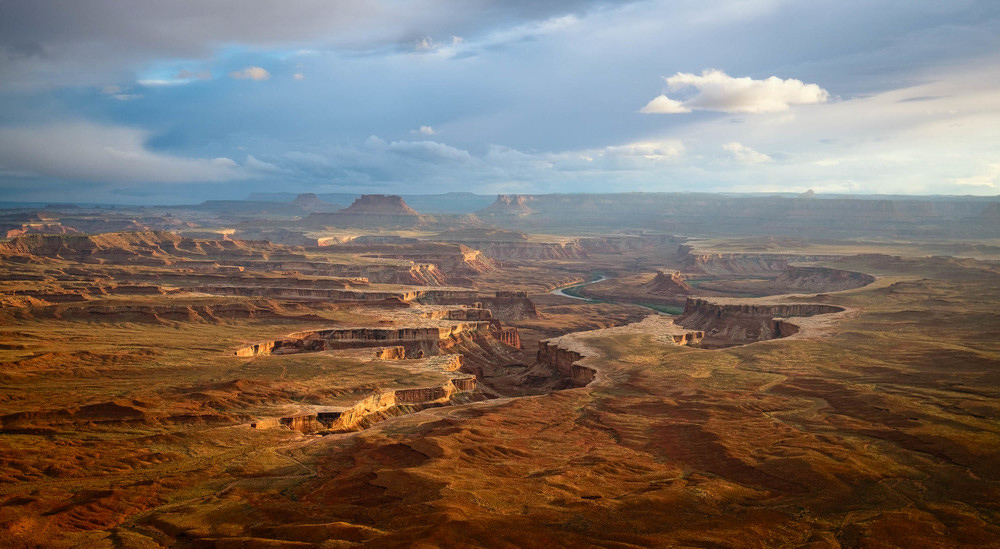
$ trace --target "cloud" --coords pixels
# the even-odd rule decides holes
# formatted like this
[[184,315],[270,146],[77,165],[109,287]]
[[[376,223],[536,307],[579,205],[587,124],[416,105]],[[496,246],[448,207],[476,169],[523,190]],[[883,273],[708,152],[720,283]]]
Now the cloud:
[[127,101],[142,98],[143,94],[136,94],[124,93],[124,90],[120,86],[114,85],[107,85],[102,87],[101,92],[102,94],[107,95],[119,101]]
[[434,129],[430,126],[424,125],[417,130],[420,134],[430,136],[435,135],[436,133]]
[[267,80],[270,79],[271,75],[266,69],[256,66],[251,66],[242,70],[230,72],[229,77],[236,79],[251,79],[257,81]]
[[74,122],[43,126],[0,128],[0,164],[7,169],[33,174],[38,177],[49,177],[74,181],[150,183],[217,182],[246,179],[254,175],[228,158],[207,159],[178,157],[149,150],[146,145],[149,135],[144,131],[127,127],[99,125],[87,122]]
[[974,176],[963,178],[957,178],[953,180],[953,184],[963,187],[996,188],[1000,181],[1000,163],[995,163],[989,165],[984,173]]
[[191,82],[186,80],[172,79],[155,79],[151,78],[149,79],[141,79],[137,81],[137,84],[146,87],[178,86]]
[[738,142],[730,142],[722,146],[723,149],[731,153],[737,161],[748,164],[758,164],[772,161],[770,156],[756,151],[750,147]]
[[282,172],[284,170],[273,164],[259,160],[252,155],[248,154],[245,161],[244,166],[249,169],[264,173],[273,174]]
[[673,92],[692,88],[696,91],[695,95],[682,102],[660,95],[648,103],[640,112],[647,113],[668,114],[685,113],[694,110],[720,111],[730,113],[770,113],[786,111],[793,105],[826,103],[830,94],[816,84],[806,84],[796,79],[783,79],[773,76],[763,80],[755,80],[749,77],[732,77],[719,70],[707,69],[700,75],[679,72],[666,79],[668,91]]
[[665,95],[660,95],[652,100],[640,110],[641,113],[650,114],[671,114],[688,113],[692,112],[690,108],[686,107],[681,102],[669,98]]
[[419,51],[431,51],[439,46],[432,39],[428,37],[424,37],[416,41],[414,45],[414,50]]
[[173,0],[168,5],[159,0],[130,0],[126,11],[117,0],[90,0],[86,3],[57,0],[33,0],[5,10],[0,20],[0,63],[5,72],[0,87],[42,87],[79,84],[78,78],[121,76],[121,69],[136,70],[148,65],[149,59],[206,59],[223,45],[245,46],[258,51],[285,47],[324,50],[331,48],[365,52],[392,45],[412,44],[418,36],[477,36],[498,28],[587,8],[597,0],[560,0],[548,2],[512,2],[501,0],[481,0],[472,4],[459,0],[418,0],[383,3],[364,0],[343,0],[324,2],[313,0],[285,0],[279,2],[236,0],[216,0],[210,3],[193,0]]
[[294,79],[298,81],[304,80],[305,77],[303,73],[295,73],[293,76]]
[[575,190],[605,190],[608,185],[625,185],[630,189],[639,189],[639,185],[627,183],[628,178],[641,178],[645,190],[655,189],[685,155],[685,145],[679,140],[650,140],[597,148],[550,152],[524,151],[500,145],[490,145],[483,154],[475,154],[464,149],[433,141],[386,141],[374,136],[361,143],[308,152],[296,151],[285,154],[281,166],[291,179],[307,177],[333,184],[402,189],[416,182],[435,183],[437,193],[449,190],[468,190],[472,181],[479,191],[510,185],[532,188],[537,192],[547,189],[558,191],[573,181]]
[[425,162],[468,162],[472,157],[468,151],[433,141],[394,141],[385,146],[385,150],[391,153],[408,156]]
[[682,156],[685,152],[685,148],[682,141],[676,140],[668,140],[666,141],[650,141],[638,142],[617,146],[610,146],[603,149],[602,154],[617,156],[628,156],[641,157],[647,160],[652,160],[656,161],[670,159]]

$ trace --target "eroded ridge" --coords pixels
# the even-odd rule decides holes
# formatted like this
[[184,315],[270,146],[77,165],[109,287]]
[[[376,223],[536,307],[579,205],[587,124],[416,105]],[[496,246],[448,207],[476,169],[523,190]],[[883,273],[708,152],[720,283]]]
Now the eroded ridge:
[[607,337],[642,334],[651,336],[654,341],[670,345],[693,345],[699,343],[704,336],[704,332],[697,330],[690,330],[674,323],[671,319],[658,315],[652,315],[639,322],[617,327],[575,333],[557,338],[540,341],[535,365],[528,374],[538,379],[548,372],[550,378],[556,378],[556,388],[582,387],[588,385],[598,377],[599,369],[588,358],[597,357],[600,353],[587,344],[586,340],[596,336]]
[[464,364],[463,355],[444,355],[421,359],[406,359],[403,347],[389,347],[376,350],[373,355],[377,360],[391,360],[405,362],[406,368],[412,371],[449,376],[443,383],[436,385],[390,389],[377,389],[367,397],[349,406],[316,406],[309,410],[267,419],[260,419],[250,424],[253,429],[267,429],[284,427],[305,433],[322,431],[329,432],[343,432],[361,429],[388,418],[415,412],[431,407],[472,402],[489,398],[487,394],[481,391],[476,376],[459,371]]
[[472,308],[453,309],[429,306],[421,306],[414,315],[410,310],[394,315],[386,314],[387,318],[383,319],[384,326],[363,326],[343,327],[297,332],[280,339],[251,344],[234,350],[235,356],[248,357],[275,354],[288,354],[369,347],[399,346],[403,348],[408,356],[416,358],[439,354],[442,348],[462,339],[483,336],[492,338],[516,349],[520,348],[520,338],[516,327],[506,326],[493,318],[490,309]]
[[[817,303],[788,303],[765,299],[749,300],[688,298],[683,313],[678,321],[682,327],[704,330],[703,346],[717,348],[787,337],[800,333],[804,327],[821,327],[836,318],[826,318],[818,322],[811,317],[848,312],[844,307]],[[788,319],[796,316],[794,322]]]
[[[688,298],[683,316],[676,320],[659,315],[650,316],[640,322],[618,327],[570,334],[562,337],[540,341],[535,365],[528,375],[536,385],[544,378],[541,372],[550,371],[549,382],[556,377],[555,388],[584,387],[596,379],[599,369],[586,359],[600,355],[585,342],[590,337],[612,337],[639,334],[651,336],[653,340],[664,344],[705,348],[722,348],[807,333],[818,334],[849,311],[843,307],[813,303],[787,303],[762,300],[715,300]],[[788,317],[794,317],[794,323]]]
[[[313,405],[306,410],[253,422],[250,427],[260,429],[285,427],[302,432],[360,430],[386,418],[414,412],[430,407],[471,402],[493,397],[492,393],[479,385],[474,364],[485,356],[499,359],[520,349],[521,344],[517,328],[492,319],[491,310],[476,307],[458,308],[425,305],[388,315],[382,321],[390,326],[334,328],[293,333],[284,338],[241,347],[233,353],[238,357],[260,357],[325,352],[354,359],[368,359],[374,366],[389,361],[417,376],[444,378],[443,382],[427,385],[376,389],[368,396],[347,406]],[[466,368],[466,354],[470,354],[470,368]]]

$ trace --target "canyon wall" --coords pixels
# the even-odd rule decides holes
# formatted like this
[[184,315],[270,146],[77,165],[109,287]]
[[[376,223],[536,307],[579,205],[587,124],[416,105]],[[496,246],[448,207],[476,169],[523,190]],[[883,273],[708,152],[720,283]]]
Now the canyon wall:
[[681,245],[678,249],[678,255],[687,271],[699,272],[711,275],[773,275],[789,268],[789,262],[833,261],[842,256],[830,254],[797,254],[752,252],[742,253],[738,252],[728,253],[703,253],[696,251],[692,245]]
[[421,327],[379,328],[369,327],[329,329],[295,333],[281,339],[244,346],[234,352],[234,356],[247,357],[271,354],[278,354],[364,347],[379,347],[392,346],[404,348],[406,356],[422,357],[439,354],[439,343],[443,340],[452,339],[475,333],[490,333],[492,328],[491,323],[483,320],[473,322],[463,322],[445,327]]
[[799,332],[799,326],[786,317],[801,317],[842,312],[843,308],[831,305],[808,303],[731,303],[711,301],[705,299],[689,298],[686,303],[684,311],[677,323],[685,328],[702,330],[704,334],[704,345],[711,347],[720,347],[744,344],[764,340],[786,337]]
[[864,273],[824,267],[803,267],[789,266],[772,282],[773,286],[789,291],[822,292],[840,291],[859,288],[869,285],[875,281],[875,277]]
[[525,292],[498,291],[492,296],[481,296],[474,294],[464,296],[454,293],[450,294],[427,292],[418,298],[420,303],[447,305],[463,305],[473,308],[489,309],[493,318],[504,322],[508,322],[537,317],[536,307]]
[[441,385],[435,386],[407,388],[379,391],[342,410],[333,410],[311,413],[303,413],[277,418],[260,419],[249,424],[252,429],[271,429],[283,427],[306,433],[328,430],[338,432],[359,430],[385,419],[435,406],[447,405],[457,400],[472,401],[483,398],[483,394],[477,397],[478,385],[476,378],[472,376],[464,376],[451,379]]
[[592,381],[596,373],[593,369],[578,364],[585,356],[577,352],[559,347],[558,344],[547,341],[539,341],[539,348],[536,358],[536,362],[546,365],[566,379],[573,387],[583,387]]

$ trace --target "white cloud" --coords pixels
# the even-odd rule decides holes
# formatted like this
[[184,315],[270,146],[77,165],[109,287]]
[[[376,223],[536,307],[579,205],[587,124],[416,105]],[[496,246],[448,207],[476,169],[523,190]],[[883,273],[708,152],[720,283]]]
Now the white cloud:
[[430,126],[424,125],[419,128],[418,132],[423,135],[431,136],[436,134],[435,130]]
[[270,79],[271,75],[266,69],[255,66],[251,66],[242,70],[230,72],[229,76],[235,79],[251,79],[256,81],[260,81]]
[[678,101],[663,95],[654,98],[640,111],[646,113],[665,113],[670,114],[690,112],[694,110],[705,110],[732,113],[770,113],[786,111],[792,105],[826,103],[830,94],[816,84],[806,84],[796,79],[782,79],[773,76],[763,80],[755,80],[749,77],[732,77],[719,70],[707,69],[700,75],[679,72],[665,79],[670,93],[691,88],[696,90],[695,95],[684,101]]
[[1000,163],[995,163],[989,165],[984,173],[974,176],[963,178],[957,178],[953,180],[953,184],[964,187],[996,188],[1000,181]]
[[750,147],[738,142],[731,142],[723,145],[723,149],[731,153],[737,161],[748,164],[756,164],[769,162],[773,159],[767,155],[754,150]]
[[293,76],[294,79],[299,81],[304,80],[305,77],[303,73],[295,73]]
[[666,96],[661,94],[652,100],[644,107],[639,112],[649,114],[671,114],[690,113],[691,109],[686,107],[679,101],[671,99]]
[[87,122],[73,122],[42,126],[0,128],[0,164],[9,169],[45,177],[98,182],[165,183],[196,182],[216,182],[246,179],[253,175],[228,158],[203,159],[178,157],[146,149],[147,133],[134,128],[115,126],[104,126]]
[[666,141],[652,141],[638,142],[617,146],[610,146],[603,149],[600,154],[616,156],[630,156],[641,157],[647,160],[664,160],[682,156],[685,152],[685,148],[682,142],[678,140],[668,140]]

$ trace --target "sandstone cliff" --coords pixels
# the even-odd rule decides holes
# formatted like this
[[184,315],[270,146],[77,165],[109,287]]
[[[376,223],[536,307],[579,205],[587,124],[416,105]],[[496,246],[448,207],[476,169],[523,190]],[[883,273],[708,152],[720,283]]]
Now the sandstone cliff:
[[844,308],[830,305],[810,303],[773,303],[750,300],[713,300],[694,298],[688,298],[684,311],[677,323],[685,328],[702,330],[705,334],[704,345],[711,347],[723,347],[785,337],[798,333],[800,328],[794,319],[789,321],[788,317],[808,317],[843,312]]
[[206,258],[210,253],[213,257],[228,258],[241,258],[264,257],[268,254],[278,254],[286,250],[266,242],[210,240],[197,240],[162,231],[142,231],[138,232],[105,233],[92,235],[73,234],[59,235],[41,235],[31,234],[19,236],[6,243],[0,243],[0,256],[30,256],[69,260],[85,263],[126,263],[142,265],[166,265],[175,263],[179,258]]

